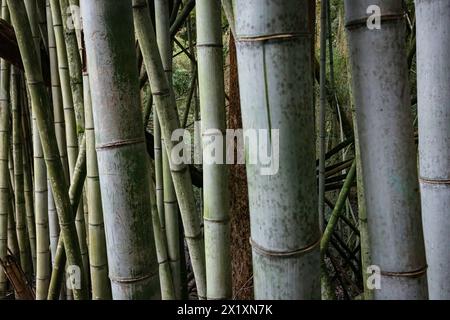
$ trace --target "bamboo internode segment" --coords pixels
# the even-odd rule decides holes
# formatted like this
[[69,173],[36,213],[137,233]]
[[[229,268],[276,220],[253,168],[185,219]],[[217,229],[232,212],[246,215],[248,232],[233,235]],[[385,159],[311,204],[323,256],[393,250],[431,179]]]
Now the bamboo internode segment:
[[[380,29],[372,30],[368,28],[347,28],[355,105],[359,140],[361,151],[361,164],[365,194],[371,197],[366,197],[367,215],[371,245],[371,263],[383,270],[394,270],[398,273],[421,269],[426,265],[425,252],[421,219],[420,200],[414,136],[410,112],[410,94],[405,43],[405,26],[400,17],[403,13],[402,0],[345,0],[346,22],[351,22],[365,16],[369,19],[368,9],[373,9],[376,14],[397,14],[395,23],[382,24]],[[424,299],[428,297],[426,276],[424,272],[420,277],[385,277],[380,290],[375,290],[374,299]]]
[[420,187],[421,194],[422,214],[428,270],[428,280],[429,298],[435,300],[450,299],[450,288],[447,284],[450,274],[450,248],[448,244],[450,240],[450,221],[448,217],[450,202],[450,129],[450,82],[450,65],[448,57],[450,56],[450,37],[449,33],[450,15],[450,2],[443,0],[428,1],[416,0],[415,4],[417,20],[417,96],[418,118]]

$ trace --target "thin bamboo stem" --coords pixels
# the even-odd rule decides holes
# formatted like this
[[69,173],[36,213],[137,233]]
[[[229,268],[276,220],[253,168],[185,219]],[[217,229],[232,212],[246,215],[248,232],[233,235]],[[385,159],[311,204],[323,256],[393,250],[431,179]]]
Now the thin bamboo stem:
[[[75,266],[82,267],[82,260],[73,217],[63,171],[62,165],[60,161],[58,147],[54,129],[50,114],[50,105],[49,98],[45,89],[42,75],[37,58],[36,49],[28,41],[32,36],[31,29],[26,18],[26,12],[24,4],[20,1],[7,0],[16,34],[25,70],[32,103],[33,112],[36,118],[45,158],[46,165],[50,179],[58,213],[61,230],[65,245],[69,264]],[[74,295],[76,299],[87,298],[87,289],[84,285],[79,289],[74,289]],[[82,280],[83,284],[83,275],[80,275]]]
[[[167,242],[168,257],[169,259],[175,292],[175,297],[180,300],[181,296],[180,262],[179,235],[178,206],[175,192],[171,174],[168,155],[166,151],[164,137],[162,137],[161,145],[162,147],[162,162],[163,184],[164,210],[164,223]],[[154,0],[155,12],[155,24],[156,38],[159,50],[161,56],[166,77],[170,86],[172,91],[172,43],[169,32],[170,23],[169,10],[169,2],[165,0]]]
[[328,0],[321,0],[321,12],[320,43],[320,93],[319,124],[319,198],[318,203],[319,223],[322,233],[326,227],[324,222],[325,218],[325,164],[326,142],[326,130],[325,126],[327,102],[326,97],[326,39],[327,22],[326,15]]
[[[175,143],[171,140],[172,132],[180,127],[174,94],[170,89],[169,84],[165,75],[162,61],[156,43],[155,35],[148,10],[145,0],[133,0],[135,30],[137,35],[150,81],[150,83],[155,100],[157,113],[161,122],[162,136],[165,142],[166,153],[170,154]],[[181,165],[178,166],[171,164],[172,177],[181,213],[185,234],[185,238],[187,242],[196,281],[197,291],[200,299],[206,298],[206,288],[203,235],[200,226],[200,220],[196,210],[191,177],[187,165]]]
[[[7,254],[8,242],[8,216],[10,213],[10,184],[9,161],[10,139],[11,130],[10,125],[10,109],[9,105],[10,99],[10,65],[5,60],[1,59],[0,64],[0,259],[5,260]],[[3,270],[0,270],[0,299],[7,296],[7,279]],[[3,20],[9,23],[9,12],[6,4],[6,0],[2,1],[1,15]]]
[[204,219],[207,295],[207,299],[218,300],[231,299],[232,295],[230,240],[230,222],[228,188],[228,171],[225,164],[219,164],[211,163],[211,157],[218,152],[226,153],[226,145],[222,144],[222,150],[217,150],[207,147],[210,145],[214,146],[214,140],[220,140],[225,141],[226,124],[225,95],[223,63],[223,50],[221,16],[221,0],[197,0],[196,17],[197,35],[198,71],[202,127],[203,173]]
[[20,254],[20,265],[28,280],[31,281],[33,270],[30,247],[26,222],[26,216],[24,190],[23,159],[22,133],[21,126],[21,111],[22,105],[20,99],[20,77],[16,68],[12,68],[11,77],[11,103],[12,125],[12,137],[14,169],[14,175],[15,187],[14,191],[15,199],[15,206],[16,228]]
[[98,167],[97,156],[95,148],[95,135],[93,115],[92,111],[91,94],[89,84],[89,75],[86,71],[84,74],[84,94],[86,134],[86,152],[87,158],[86,160],[87,174],[86,182],[87,198],[89,209],[88,223],[89,227],[89,252],[90,270],[92,286],[92,298],[95,300],[104,300],[111,299],[111,285],[108,276],[108,265],[104,225]]

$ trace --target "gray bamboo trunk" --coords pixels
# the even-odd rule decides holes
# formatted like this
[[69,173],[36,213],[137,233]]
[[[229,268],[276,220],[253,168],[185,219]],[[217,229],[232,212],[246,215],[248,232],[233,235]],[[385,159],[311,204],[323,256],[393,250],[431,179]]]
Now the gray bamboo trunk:
[[[234,8],[241,104],[244,129],[275,129],[274,134],[279,133],[279,154],[272,154],[279,157],[280,168],[271,175],[262,175],[261,169],[268,168],[259,161],[257,165],[247,164],[254,277],[254,291],[256,299],[320,299],[320,258],[319,251],[320,235],[317,205],[317,185],[315,173],[315,150],[312,72],[310,19],[307,1],[293,0],[280,1],[234,0]],[[258,146],[246,146],[247,159],[257,155]],[[277,140],[270,140],[269,147],[277,144]]]
[[160,297],[160,289],[157,260],[153,236],[151,210],[149,195],[149,175],[144,135],[141,124],[142,116],[140,111],[139,88],[136,56],[134,48],[134,36],[132,7],[130,1],[84,0],[81,4],[83,8],[83,21],[91,91],[92,104],[96,106],[93,113],[100,182],[105,226],[109,272],[112,288],[113,299],[147,299]]
[[429,299],[450,299],[450,288],[447,283],[450,276],[450,222],[449,218],[450,198],[450,61],[450,2],[446,0],[425,1],[421,0],[416,0],[417,30],[418,112],[419,136],[420,177],[422,204],[422,213],[428,270]]
[[[202,136],[203,142],[203,180],[205,248],[207,287],[207,299],[231,299],[232,293],[230,243],[230,225],[228,187],[228,175],[225,160],[222,164],[210,163],[214,152],[220,151],[207,146],[214,146],[214,141],[225,141],[226,119],[223,62],[223,53],[221,9],[221,0],[198,0],[196,9],[197,31],[198,72],[200,99]],[[222,148],[222,155],[226,154],[226,147],[224,142]]]
[[[363,0],[358,1],[346,0],[345,4],[353,88],[360,147],[364,190],[371,247],[372,263],[381,269],[381,289],[374,291],[374,299],[427,299],[426,264],[422,228],[416,157],[410,108],[410,96],[405,45],[405,26],[401,0]],[[368,15],[367,10],[370,5],[378,5],[381,10],[381,30],[367,28]]]

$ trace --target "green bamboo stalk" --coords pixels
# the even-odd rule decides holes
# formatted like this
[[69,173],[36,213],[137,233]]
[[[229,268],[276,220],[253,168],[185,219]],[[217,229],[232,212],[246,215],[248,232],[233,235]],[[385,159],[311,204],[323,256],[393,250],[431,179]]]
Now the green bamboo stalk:
[[16,68],[12,68],[11,77],[11,103],[12,125],[12,137],[15,187],[14,191],[15,199],[15,206],[16,228],[20,254],[21,267],[30,282],[33,272],[30,247],[26,223],[26,217],[24,191],[23,158],[22,132],[21,127],[21,109],[22,107],[19,96],[20,92],[20,77]]
[[[80,98],[82,103],[82,98],[78,97],[79,94],[83,95],[82,88],[80,92],[75,90],[76,96],[72,93],[71,76],[71,62],[75,59],[73,55],[73,50],[69,50],[66,44],[65,35],[65,31],[63,26],[64,22],[59,1],[55,0],[50,0],[50,5],[55,36],[59,71],[63,102],[66,134],[66,138],[68,158],[70,181],[73,177],[73,173],[76,163],[78,155],[78,137],[77,122],[78,117],[76,109],[80,108]],[[89,263],[86,239],[86,231],[82,201],[77,209],[75,222],[78,236],[83,263],[83,271],[85,274],[85,279],[88,279],[89,269]],[[83,117],[82,126],[78,125],[79,127],[84,128],[84,115],[80,113]],[[73,49],[73,44],[69,47]],[[77,108],[74,107],[77,103]]]
[[[10,209],[10,185],[9,161],[10,139],[10,111],[9,107],[10,97],[10,65],[5,60],[1,59],[0,62],[0,257],[3,261],[7,255],[8,239],[8,216]],[[0,269],[0,299],[7,296],[7,284],[8,282],[4,272]],[[6,0],[2,1],[1,15],[3,20],[9,23],[9,12],[6,4]]]
[[[149,183],[150,185],[150,195],[152,218],[155,242],[156,249],[159,267],[159,271],[161,290],[161,296],[163,300],[172,300],[177,299],[174,285],[168,253],[167,246],[166,234],[162,230],[157,206],[155,186],[151,178],[150,179]],[[149,164],[150,171],[150,178],[153,175],[151,166]]]
[[48,39],[47,26],[46,5],[46,0],[36,0],[37,9],[38,15],[38,21],[40,36],[45,48],[48,53]]
[[10,176],[11,186],[12,190],[14,190],[14,170],[13,155],[13,151],[12,144],[10,144],[10,148],[9,153],[10,153],[8,163],[9,172]]
[[329,219],[323,234],[320,245],[322,262],[322,266],[324,260],[325,254],[328,247],[337,222],[343,210],[349,193],[356,176],[356,161],[354,160],[345,180],[344,184],[340,192],[334,208]]
[[[33,112],[35,114],[45,158],[47,168],[51,183],[60,223],[61,232],[64,240],[68,261],[70,265],[82,267],[82,260],[73,217],[61,162],[59,158],[59,153],[54,128],[51,120],[49,99],[43,81],[42,73],[38,64],[36,50],[28,41],[32,36],[30,27],[26,18],[26,10],[24,5],[21,1],[7,0],[9,7],[13,24],[15,31],[25,70],[32,103]],[[87,297],[87,288],[83,286],[79,289],[74,289],[74,295],[76,299],[82,299]],[[85,275],[81,274],[82,284]]]
[[[49,0],[47,0],[46,3],[47,25],[49,56],[50,64],[51,90],[53,110],[54,124],[60,157],[64,169],[64,173],[68,186],[69,184],[69,172],[67,150],[65,126],[65,118],[64,120],[65,113],[61,88],[59,72],[59,68],[57,52],[55,35],[54,31],[52,14]],[[48,192],[51,192],[50,188]]]
[[356,172],[357,178],[358,212],[360,238],[361,256],[361,263],[364,285],[364,300],[373,300],[373,289],[368,288],[367,284],[368,272],[368,267],[372,265],[371,260],[370,247],[370,243],[366,210],[362,172],[362,167],[358,134],[356,116],[355,110],[352,110],[353,114],[353,118],[355,141],[355,145],[356,163],[357,167]]
[[[221,0],[198,0],[196,9],[197,29],[198,72],[200,95],[200,103],[202,124],[203,156],[203,178],[204,216],[207,298],[215,300],[231,299],[232,295],[230,242],[230,224],[228,190],[228,176],[226,164],[215,164],[211,162],[212,150],[207,145],[214,145],[213,141],[220,139],[225,142],[226,120],[223,61],[223,52],[221,16]],[[223,154],[226,154],[226,147],[224,143],[223,148]]]
[[[27,154],[24,152],[23,160],[24,166],[24,176],[25,200],[27,216],[27,223],[34,269],[36,277],[36,300],[42,300],[46,299],[50,277],[51,267],[50,263],[48,213],[48,186],[45,162],[40,141],[38,132],[33,133],[34,167],[35,176],[34,183],[34,203],[33,200],[32,173]],[[28,109],[25,82],[22,81],[21,90],[22,88],[22,99],[24,107]],[[22,112],[22,122],[28,121],[25,117],[25,112]],[[37,129],[36,125],[32,128]],[[26,144],[23,149],[26,150]],[[35,118],[32,122],[35,123]]]
[[[164,223],[167,241],[167,247],[176,299],[181,299],[180,259],[178,209],[177,201],[169,164],[169,158],[166,152],[164,138],[161,142],[162,150],[163,195],[164,199]],[[156,39],[162,60],[164,70],[170,87],[172,83],[172,44],[169,31],[170,27],[169,2],[165,0],[154,0],[155,12],[155,23]]]
[[[34,209],[36,216],[42,217],[48,215],[48,200],[47,177],[45,162],[43,155],[42,145],[40,139],[34,113],[32,111],[32,132],[33,130],[32,138],[33,142],[34,174],[34,196],[35,200],[34,205],[35,205]],[[41,65],[40,44],[40,36],[37,13],[37,6],[35,0],[25,0],[24,2],[26,9],[35,48],[39,62],[39,69]]]
[[[23,160],[24,182],[24,189],[25,207],[27,222],[27,227],[29,235],[30,246],[32,257],[33,269],[36,275],[37,251],[36,252],[37,245],[36,228],[35,223],[34,206],[32,173],[32,169],[30,166],[30,159],[27,152],[28,149],[26,143],[26,138],[23,145]],[[25,120],[22,111],[22,121]],[[25,133],[23,136],[26,137]]]
[[[171,90],[164,72],[163,64],[159,54],[154,32],[147,5],[146,0],[133,0],[135,30],[137,35],[150,81],[150,83],[155,100],[157,113],[161,122],[162,136],[166,144],[166,151],[170,155],[175,142],[171,141],[172,132],[180,127],[174,94]],[[182,217],[185,234],[185,238],[187,242],[196,281],[198,294],[200,299],[206,298],[206,285],[204,247],[202,232],[200,226],[200,218],[196,210],[191,177],[186,165],[175,165],[171,164],[172,177]]]
[[[76,212],[76,208],[78,208],[81,200],[86,174],[86,141],[84,135],[81,140],[79,153],[74,170],[71,184],[68,192],[71,206],[72,212]],[[53,266],[53,271],[51,277],[47,299],[49,300],[53,300],[57,299],[59,294],[64,287],[62,281],[64,277],[64,268],[66,265],[66,252],[65,252],[63,239],[59,238],[58,240]],[[68,299],[72,299],[71,289],[67,287],[66,298]],[[83,285],[87,287],[87,280]],[[79,280],[83,282],[83,278]]]
[[160,297],[160,287],[156,254],[151,216],[151,205],[149,197],[149,175],[144,133],[142,126],[142,116],[140,108],[139,81],[134,40],[132,8],[129,1],[112,2],[108,0],[91,1],[83,0],[81,4],[83,8],[83,23],[87,57],[89,57],[88,66],[93,112],[98,162],[106,238],[109,271],[114,299],[156,299]]
[[325,200],[324,202],[325,194],[325,164],[326,142],[326,129],[325,127],[327,102],[326,97],[326,51],[327,13],[328,0],[321,0],[321,10],[320,43],[320,92],[319,123],[319,198],[318,202],[319,224],[322,232],[325,228]]
[[[52,14],[49,0],[46,0],[46,7],[48,43],[50,63],[51,89],[53,107],[54,125],[58,146],[60,159],[63,167],[65,180],[67,185],[69,184],[69,173],[66,138],[63,101],[60,82],[56,43],[54,31]],[[51,259],[52,265],[55,265],[60,231],[58,219],[51,188],[49,186],[48,201],[48,212],[50,240]],[[63,283],[63,289],[60,297],[64,299],[66,290]]]
[[71,15],[70,5],[69,0],[60,0],[61,17],[62,19],[64,31],[64,38],[66,46],[71,87],[73,99],[74,109],[76,117],[77,131],[78,136],[80,139],[85,129],[85,120],[84,113],[82,67],[81,57],[78,48],[78,42],[76,32],[75,23],[70,24],[67,22],[76,18]]
[[95,148],[95,140],[94,123],[92,111],[91,96],[89,84],[89,76],[86,71],[84,74],[84,88],[85,120],[86,148],[87,160],[86,158],[87,174],[87,202],[89,206],[89,234],[89,244],[90,270],[92,286],[92,299],[97,300],[111,299],[111,285],[108,276],[108,266],[106,250],[106,245],[100,187],[99,178],[97,156]]
[[[59,0],[59,10],[55,7],[54,13],[58,15],[56,20],[62,22],[62,26],[58,27],[64,30],[63,36],[64,38],[68,69],[74,109],[77,139],[80,140],[85,130],[85,123],[83,95],[82,69],[80,53],[78,50],[78,43],[75,31],[75,21],[71,24],[67,23],[75,18],[71,16],[71,12],[68,0]],[[85,217],[85,209],[84,200],[83,198],[77,210],[76,220],[76,225],[83,261],[84,270],[89,280],[89,259],[87,241],[87,229]]]
[[10,193],[8,216],[8,247],[18,262],[20,263],[20,254],[17,236],[16,230],[16,226],[14,214],[14,198],[12,190],[10,189],[9,195]]
[[328,250],[329,244],[333,233],[340,216],[345,206],[348,195],[350,191],[352,185],[355,179],[356,165],[356,161],[354,160],[345,180],[344,184],[340,192],[336,203],[334,207],[329,220],[323,232],[323,236],[321,242],[321,272],[322,294],[322,299],[327,300],[336,299],[334,289],[330,281],[327,268],[325,262],[325,256]]

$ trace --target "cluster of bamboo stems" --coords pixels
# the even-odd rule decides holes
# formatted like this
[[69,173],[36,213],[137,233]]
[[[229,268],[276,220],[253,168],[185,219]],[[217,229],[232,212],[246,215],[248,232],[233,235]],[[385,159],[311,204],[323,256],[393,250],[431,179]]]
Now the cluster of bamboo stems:
[[[448,125],[449,73],[438,68],[450,51],[450,39],[444,31],[450,19],[450,6],[443,0],[417,1],[420,164],[420,190],[413,127],[409,112],[410,96],[402,0],[345,0],[345,6],[354,103],[353,126],[341,109],[335,86],[330,1],[321,0],[320,33],[320,61],[315,60],[315,1],[205,0],[153,0],[2,0],[1,22],[13,26],[20,60],[2,59],[0,65],[0,259],[6,272],[0,272],[0,300],[13,289],[17,298],[56,299],[187,299],[187,268],[192,270],[198,299],[229,299],[233,298],[230,241],[230,197],[227,166],[206,161],[202,168],[202,207],[200,214],[194,190],[196,167],[172,162],[171,155],[178,142],[172,140],[173,131],[187,127],[190,114],[201,123],[203,158],[209,158],[214,140],[224,138],[227,114],[226,110],[222,10],[236,42],[243,129],[279,130],[279,171],[270,177],[259,174],[263,164],[247,164],[254,293],[255,299],[335,299],[335,282],[343,288],[346,298],[351,298],[348,287],[368,299],[419,299],[448,297],[450,291],[441,284],[447,279],[450,260],[445,212],[448,205],[449,130]],[[184,111],[177,103],[173,81],[174,45],[190,60],[192,76]],[[390,14],[376,33],[366,27],[367,7],[374,3]],[[327,152],[327,106],[334,110],[340,141]],[[366,269],[372,264],[380,267],[383,286],[374,292],[368,286]],[[320,83],[318,161],[316,155],[314,81]],[[432,33],[437,30],[445,35],[435,51],[431,50]],[[187,49],[176,35],[182,30],[187,32]],[[145,86],[150,97],[145,104],[140,95]],[[427,18],[440,12],[441,19],[432,24]],[[358,205],[358,215],[353,214],[352,201]],[[270,147],[278,143],[270,133]],[[195,30],[191,15],[195,6]],[[423,107],[430,103],[433,113]],[[357,184],[357,196],[351,193]]]

